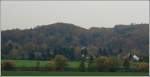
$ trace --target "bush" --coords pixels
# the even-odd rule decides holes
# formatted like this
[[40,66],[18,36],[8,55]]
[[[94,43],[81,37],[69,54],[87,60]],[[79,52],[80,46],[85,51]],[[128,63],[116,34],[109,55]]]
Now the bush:
[[146,63],[140,62],[142,63],[138,63],[136,66],[136,67],[138,71],[147,72],[149,71],[149,65],[150,64]]
[[111,61],[113,62],[110,68],[110,71],[113,72],[118,71],[120,68],[122,64],[122,61],[116,58],[113,58],[109,60],[113,60]]
[[121,61],[116,58],[110,57],[103,56],[96,58],[93,62],[88,64],[88,71],[109,71],[114,72],[119,70],[121,66],[122,62],[123,61]]
[[111,58],[105,57],[100,57],[96,58],[94,62],[97,70],[100,71],[109,71],[113,66],[113,60]]
[[14,70],[15,66],[15,63],[12,61],[6,61],[2,62],[2,70],[8,70],[6,71],[13,70]]
[[129,59],[125,58],[127,59],[124,59],[123,65],[125,69],[125,70],[129,70],[130,68],[130,63]]
[[61,55],[56,55],[54,59],[54,63],[55,63],[56,70],[61,71],[63,71],[65,66],[69,65],[68,64],[67,58],[65,56]]
[[54,61],[49,61],[47,65],[48,66],[46,66],[49,71],[54,71],[55,69],[55,65]]
[[79,66],[79,71],[83,71],[82,72],[86,71],[85,62],[81,61],[80,65]]

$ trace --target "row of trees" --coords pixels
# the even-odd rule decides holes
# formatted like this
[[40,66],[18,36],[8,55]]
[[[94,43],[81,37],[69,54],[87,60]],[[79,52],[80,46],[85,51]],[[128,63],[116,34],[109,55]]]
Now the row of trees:
[[[30,59],[39,60],[48,60],[53,58],[58,54],[60,54],[65,56],[70,60],[79,60],[83,52],[81,50],[83,49],[79,47],[78,46],[74,48],[72,47],[68,48],[70,47],[65,48],[67,47],[50,48],[48,48],[45,44],[45,47],[40,47],[31,43],[25,46],[21,47],[16,46],[12,41],[9,41],[6,46],[3,46],[2,49],[2,59],[28,59],[32,60]],[[104,56],[116,56],[121,54],[125,52],[126,53],[130,53],[135,54],[141,56],[143,56],[138,50],[134,49],[132,51],[128,52],[123,51],[123,48],[119,48],[115,51],[119,53],[114,53],[111,47],[100,48],[94,47],[96,46],[86,47],[86,52],[88,55],[92,55],[93,57]],[[142,58],[144,58],[144,61],[148,62],[148,58],[146,56]]]
[[[80,61],[79,64],[79,66],[74,69],[71,67],[70,66],[68,59],[63,55],[56,55],[54,58],[49,61],[48,62],[48,66],[47,64],[44,68],[39,66],[40,64],[41,63],[37,61],[36,65],[35,67],[31,67],[28,69],[26,68],[28,67],[24,67],[19,70],[25,70],[25,68],[27,72],[27,70],[31,69],[36,71],[40,70],[51,71],[67,71],[67,69],[72,69],[68,71],[80,71],[84,72],[89,71],[99,71],[97,72],[108,71],[114,72],[117,71],[143,71],[147,72],[149,70],[149,66],[148,63],[144,63],[142,62],[134,63],[133,65],[133,63],[128,60],[130,59],[125,59],[122,61],[118,59],[110,57],[103,56],[95,58],[95,59],[91,57],[87,58],[86,58],[83,56]],[[18,67],[15,66],[15,62],[11,61],[6,61],[2,62],[2,70],[14,70]],[[32,69],[33,68],[35,69]]]

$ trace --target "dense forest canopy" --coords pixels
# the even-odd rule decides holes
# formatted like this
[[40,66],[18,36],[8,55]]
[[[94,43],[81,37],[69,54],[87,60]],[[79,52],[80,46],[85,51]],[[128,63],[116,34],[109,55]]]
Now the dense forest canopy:
[[36,27],[32,29],[19,30],[19,29],[6,30],[1,32],[2,58],[7,59],[11,58],[18,59],[49,59],[53,57],[57,54],[61,54],[65,55],[68,59],[72,60],[76,60],[80,58],[81,56],[81,49],[82,47],[86,47],[88,52],[88,55],[97,56],[103,55],[104,56],[116,56],[122,54],[126,54],[130,53],[135,54],[139,56],[143,56],[148,57],[149,49],[149,24],[141,24],[121,25],[116,25],[115,27],[111,28],[103,28],[93,27],[89,29],[85,29],[80,27],[73,24],[63,23],[56,23],[52,24],[46,25]]

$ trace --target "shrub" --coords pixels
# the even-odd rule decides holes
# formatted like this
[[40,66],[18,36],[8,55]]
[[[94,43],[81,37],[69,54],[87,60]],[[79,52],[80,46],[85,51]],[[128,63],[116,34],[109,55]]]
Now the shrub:
[[140,62],[142,63],[138,63],[136,67],[138,71],[147,72],[149,71],[149,64],[148,63]]
[[113,66],[113,60],[111,58],[105,57],[99,57],[97,58],[96,58],[94,62],[95,62],[95,66],[98,71],[109,71]]
[[118,60],[117,58],[109,57],[102,56],[97,58],[93,61],[95,62],[90,63],[88,66],[88,70],[91,71],[109,71],[114,72],[119,70],[122,64],[122,61]]
[[48,70],[50,71],[54,71],[55,70],[55,66],[53,65],[55,65],[54,61],[49,61],[47,67]]
[[122,64],[122,60],[121,62],[120,60],[116,58],[113,58],[109,60],[113,60],[111,61],[113,62],[110,68],[110,71],[113,72],[118,71],[120,68]]
[[61,71],[63,71],[65,66],[69,65],[68,64],[67,58],[65,56],[61,55],[56,55],[54,59],[54,63],[55,63],[56,70]]
[[15,63],[12,61],[5,61],[3,62],[2,63],[2,70],[14,70],[15,67]]
[[81,61],[80,65],[79,66],[79,71],[83,71],[82,72],[86,71],[85,62]]
[[125,70],[129,70],[130,66],[130,62],[128,58],[127,58],[125,59],[124,60],[123,65],[125,69]]

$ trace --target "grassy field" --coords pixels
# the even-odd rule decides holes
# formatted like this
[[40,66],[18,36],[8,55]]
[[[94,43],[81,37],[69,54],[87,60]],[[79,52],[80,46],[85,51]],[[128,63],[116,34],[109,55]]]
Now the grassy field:
[[142,72],[55,72],[41,71],[2,71],[2,76],[148,76],[148,73]]
[[[1,75],[6,76],[148,76],[148,72],[77,72],[77,71],[75,72],[71,71],[73,72],[69,71],[71,72],[59,72],[43,71],[3,71],[2,70]],[[36,61],[37,60],[13,60],[15,63],[16,67],[32,67],[36,66],[37,61]],[[80,63],[79,61],[72,61],[70,62],[69,63],[69,67],[76,68],[78,68]],[[39,62],[40,62],[40,65],[38,65],[42,67],[44,66],[49,63],[48,62],[48,61],[38,61]],[[5,61],[7,60],[2,60],[2,62]]]
[[[39,66],[42,67],[47,65],[49,61],[45,61],[37,60],[38,61],[34,60],[13,60],[11,61],[15,62],[16,67],[32,67],[36,66],[37,61],[40,62]],[[69,62],[69,67],[71,67],[75,68],[79,66],[79,62],[77,61],[73,61]],[[6,60],[2,60],[2,62],[4,61],[8,61]]]

